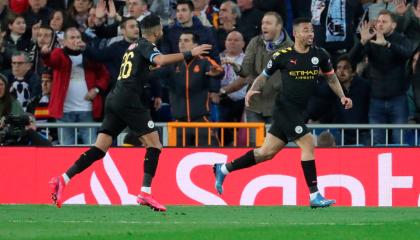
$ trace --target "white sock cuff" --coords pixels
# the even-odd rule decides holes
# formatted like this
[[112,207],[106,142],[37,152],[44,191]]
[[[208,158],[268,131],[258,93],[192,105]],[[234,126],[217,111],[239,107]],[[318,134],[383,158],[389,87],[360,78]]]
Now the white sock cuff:
[[229,172],[226,167],[226,164],[223,164],[221,168],[221,172],[225,175],[229,174]]
[[316,194],[319,194],[319,191],[312,193],[310,193],[310,200],[316,199],[314,198],[318,195]]
[[145,192],[146,193],[151,194],[151,187],[141,187],[141,192]]
[[63,172],[62,176],[66,185],[67,185],[70,180],[70,179],[65,172],[64,174]]

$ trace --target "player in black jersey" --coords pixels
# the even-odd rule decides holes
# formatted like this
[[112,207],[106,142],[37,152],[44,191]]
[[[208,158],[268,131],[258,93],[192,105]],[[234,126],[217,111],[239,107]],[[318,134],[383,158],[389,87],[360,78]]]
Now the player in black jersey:
[[333,70],[328,53],[323,49],[313,45],[314,34],[312,25],[310,20],[301,18],[295,20],[293,26],[293,31],[295,38],[295,43],[293,47],[282,49],[273,54],[272,58],[268,63],[264,71],[256,78],[245,99],[247,106],[252,99],[252,95],[259,94],[265,82],[275,71],[280,70],[282,74],[283,90],[277,97],[273,111],[273,123],[267,135],[263,144],[260,148],[252,150],[239,158],[225,164],[214,164],[214,171],[216,179],[215,186],[220,195],[223,190],[222,185],[226,175],[233,171],[249,167],[261,162],[272,159],[289,141],[293,141],[302,149],[301,160],[303,170],[306,182],[310,191],[310,206],[314,208],[321,207],[326,207],[335,203],[335,200],[329,200],[324,198],[319,192],[317,186],[317,178],[314,157],[314,142],[312,134],[309,132],[305,124],[303,115],[309,98],[313,93],[316,86],[317,82],[321,80],[320,75],[324,75],[326,78],[330,87],[341,100],[343,106],[347,109],[352,108],[352,101],[344,95],[342,88]]
[[136,201],[140,204],[148,206],[157,211],[166,211],[165,207],[152,198],[151,193],[151,184],[158,164],[158,160],[162,147],[158,134],[155,128],[148,109],[142,100],[142,92],[144,85],[151,68],[155,66],[160,66],[181,61],[203,54],[208,53],[212,46],[206,44],[198,46],[187,52],[174,54],[162,55],[154,44],[162,35],[162,27],[159,16],[153,15],[146,16],[140,24],[142,36],[138,41],[130,45],[124,55],[116,85],[112,90],[108,96],[105,103],[105,114],[101,129],[94,146],[81,155],[79,159],[61,176],[55,177],[51,180],[52,190],[52,198],[57,207],[61,207],[63,199],[62,198],[64,188],[73,176],[83,171],[96,161],[104,157],[106,152],[112,144],[112,140],[126,127],[128,126],[131,132],[137,135],[147,148],[144,163],[144,173],[141,191]]

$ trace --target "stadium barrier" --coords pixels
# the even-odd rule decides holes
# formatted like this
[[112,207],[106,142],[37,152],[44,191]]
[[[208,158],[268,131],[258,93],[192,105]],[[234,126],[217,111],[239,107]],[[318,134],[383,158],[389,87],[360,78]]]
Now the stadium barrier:
[[[384,142],[381,146],[420,146],[420,136],[419,132],[420,128],[420,124],[308,124],[307,126],[311,129],[314,136],[317,136],[320,132],[324,130],[333,132],[336,138],[337,146],[348,146],[345,142],[345,138],[348,130],[355,130],[356,138],[355,143],[349,146],[353,147],[373,146],[374,130],[377,129],[385,129],[386,138]],[[38,128],[47,128],[47,131],[52,128],[75,128],[75,133],[77,133],[79,128],[89,127],[90,128],[99,128],[101,124],[99,123],[37,123]],[[156,123],[155,125],[160,133],[163,146],[174,146],[173,142],[169,145],[168,126],[175,123],[168,122],[170,123]],[[396,144],[389,143],[388,136],[393,128],[400,130],[400,141]],[[360,137],[360,133],[363,129],[369,132],[370,136],[367,144],[362,144]],[[126,133],[125,131],[118,136],[117,143],[118,146],[123,145],[123,140]],[[212,127],[217,126],[215,124],[237,124],[245,126],[248,124],[255,124],[253,123],[212,123],[214,122],[208,124]],[[268,131],[270,125],[265,125],[265,131]],[[82,146],[75,140],[75,145]],[[249,143],[249,139],[247,138],[246,142]],[[94,144],[93,143],[85,144],[88,145]],[[293,144],[289,144],[289,146],[294,146]],[[63,146],[59,142],[58,145]]]
[[250,148],[250,129],[255,129],[256,134],[256,138],[255,142],[256,146],[261,146],[264,140],[265,132],[265,123],[240,123],[218,122],[167,122],[168,134],[168,146],[174,147],[177,146],[178,129],[182,129],[182,146],[186,147],[186,129],[191,129],[191,128],[195,130],[195,146],[198,147],[199,145],[199,133],[198,129],[202,128],[207,129],[207,137],[208,135],[207,143],[208,147],[212,145],[211,134],[212,136],[212,130],[216,129],[220,129],[220,134],[217,134],[220,140],[219,144],[220,148],[225,146],[224,132],[226,128],[233,128],[233,146],[236,147],[238,146],[237,135],[238,137],[238,129],[246,129],[246,146]]
[[[296,148],[287,148],[279,153],[273,160],[233,173],[226,178],[223,195],[218,195],[214,188],[213,164],[230,161],[244,154],[248,149],[230,148],[167,148],[162,151],[156,176],[153,183],[153,195],[164,204],[177,205],[308,205],[308,191],[300,164],[300,150]],[[316,157],[319,189],[326,197],[336,199],[338,206],[389,206],[396,207],[405,206],[416,207],[420,206],[420,152],[418,148],[324,148],[315,150]],[[0,170],[0,204],[47,204],[51,203],[49,180],[67,169],[87,148],[64,147],[37,148],[33,147],[1,147],[0,152],[2,166]],[[64,190],[64,204],[82,204],[123,205],[134,204],[142,182],[143,157],[145,152],[144,148],[111,148],[102,160],[95,163],[84,172],[76,176]]]

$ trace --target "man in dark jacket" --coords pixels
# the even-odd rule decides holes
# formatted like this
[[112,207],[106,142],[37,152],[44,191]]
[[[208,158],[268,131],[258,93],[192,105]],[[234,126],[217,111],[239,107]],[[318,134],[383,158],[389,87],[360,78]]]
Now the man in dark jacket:
[[39,23],[41,20],[41,24],[48,24],[50,19],[50,16],[52,12],[52,9],[46,6],[47,2],[46,0],[42,0],[38,1],[30,0],[29,3],[29,7],[23,14],[23,15],[25,19],[27,31],[31,31],[31,29],[33,25]]
[[[360,60],[363,56],[367,55],[370,66],[367,79],[371,81],[371,97],[369,113],[369,122],[375,124],[394,123],[403,124],[408,122],[408,106],[406,94],[408,86],[406,79],[406,64],[412,53],[412,43],[404,36],[394,31],[396,27],[396,19],[394,14],[386,10],[380,12],[375,29],[370,29],[367,23],[363,23],[361,29],[361,39],[355,45],[350,54],[357,60]],[[374,144],[384,143],[385,132],[382,130],[374,130]],[[395,128],[392,132],[392,143],[400,143],[400,130]]]
[[[220,80],[223,76],[223,69],[215,63],[215,61],[207,57],[202,57],[198,56],[177,64],[169,71],[170,75],[170,80],[168,81],[172,114],[176,121],[185,122],[208,122],[210,99],[214,102],[217,102],[218,93],[220,88]],[[179,48],[181,52],[186,52],[198,45],[198,36],[192,33],[182,33],[179,39]],[[186,138],[186,145],[195,145],[195,132],[193,128],[191,131],[187,131]],[[203,129],[206,131],[199,131],[199,145],[207,145],[207,129]],[[179,138],[178,145],[183,145],[182,138]],[[182,136],[181,131],[177,136]]]
[[192,32],[197,35],[200,40],[200,44],[209,44],[213,46],[212,50],[210,52],[210,57],[219,62],[219,54],[217,51],[217,47],[216,36],[213,28],[209,27],[203,26],[201,22],[198,18],[194,16],[194,6],[191,0],[180,0],[177,2],[176,13],[176,22],[172,25],[164,28],[164,38],[162,42],[161,48],[164,53],[179,53],[178,40],[181,34],[185,32]]

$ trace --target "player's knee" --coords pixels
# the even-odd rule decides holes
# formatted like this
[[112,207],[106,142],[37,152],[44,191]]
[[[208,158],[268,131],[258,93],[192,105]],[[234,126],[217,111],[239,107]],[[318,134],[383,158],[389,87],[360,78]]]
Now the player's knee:
[[146,148],[153,148],[161,150],[163,147],[161,143],[159,142],[154,142],[146,144]]
[[260,148],[255,151],[256,158],[259,160],[260,160],[260,162],[269,160],[273,159],[277,152],[269,149],[264,149]]

